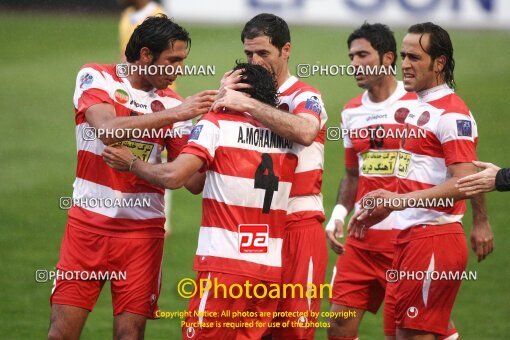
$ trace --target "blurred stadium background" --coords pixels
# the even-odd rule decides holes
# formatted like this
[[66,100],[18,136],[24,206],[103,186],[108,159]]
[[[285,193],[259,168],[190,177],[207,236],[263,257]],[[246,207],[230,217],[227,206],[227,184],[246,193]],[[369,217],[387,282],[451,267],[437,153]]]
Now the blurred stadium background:
[[[85,62],[118,63],[118,22],[121,8],[113,1],[50,1],[4,0],[0,4],[0,120],[1,124],[0,255],[2,262],[0,278],[0,338],[11,339],[45,338],[49,322],[51,282],[39,283],[35,282],[35,271],[41,269],[53,270],[59,256],[58,252],[66,221],[66,212],[58,207],[59,197],[71,195],[76,163],[74,120],[72,98],[77,71]],[[409,23],[435,20],[450,31],[455,49],[457,91],[471,109],[479,125],[479,159],[510,167],[508,96],[510,80],[510,2],[501,0],[395,0],[391,1],[345,0],[231,0],[218,1],[175,0],[163,3],[169,14],[190,32],[193,42],[187,64],[216,65],[216,76],[178,78],[178,90],[184,97],[201,90],[217,88],[221,75],[233,66],[236,59],[244,59],[239,34],[245,21],[259,12],[270,11],[289,20],[292,38],[291,72],[295,72],[297,64],[348,64],[346,40],[350,32],[364,21],[388,23],[394,30],[399,44]],[[508,283],[510,279],[507,250],[510,245],[508,195],[495,193],[487,196],[489,214],[495,237],[496,251],[479,265],[471,252],[468,270],[477,271],[477,280],[463,282],[452,316],[463,339],[507,339],[510,329],[508,321],[510,294]],[[181,190],[175,192],[172,218],[173,232],[165,247],[163,288],[159,304],[162,311],[186,310],[187,301],[177,295],[176,284],[183,277],[195,277],[191,267],[200,219],[200,198]],[[338,126],[340,110],[346,101],[360,92],[353,79],[346,76],[317,76],[304,79],[322,92],[329,115],[328,126]],[[329,215],[336,196],[337,186],[343,173],[343,150],[340,141],[328,141],[326,145],[326,166],[323,187],[325,211]],[[108,284],[83,330],[83,339],[111,339],[113,321]],[[163,319],[147,323],[146,339],[176,339],[180,337],[179,320]],[[382,339],[382,312],[376,316],[367,315],[361,327],[360,339]],[[470,210],[464,221],[467,236],[471,228]],[[318,330],[317,339],[326,339],[325,330]],[[330,250],[330,269],[337,258]],[[328,310],[328,301],[323,302],[323,310]]]

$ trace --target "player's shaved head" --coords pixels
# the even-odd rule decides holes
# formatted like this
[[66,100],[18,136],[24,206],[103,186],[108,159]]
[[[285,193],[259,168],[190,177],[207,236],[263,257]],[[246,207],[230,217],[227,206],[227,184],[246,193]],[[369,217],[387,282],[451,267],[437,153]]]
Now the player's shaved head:
[[130,38],[125,50],[126,60],[131,63],[132,63],[140,59],[140,52],[143,47],[147,47],[152,54],[153,60],[157,60],[162,52],[172,46],[175,41],[184,41],[189,48],[191,44],[191,40],[187,31],[182,27],[174,22],[165,15],[163,13],[158,15],[149,17],[141,24],[137,27]]
[[269,39],[271,44],[281,51],[284,45],[291,41],[289,28],[285,20],[273,14],[263,13],[254,17],[246,23],[241,34],[241,40],[244,44],[245,39],[252,39],[263,36],[267,36]]
[[265,68],[259,65],[246,63],[241,63],[237,62],[233,70],[243,69],[241,82],[251,85],[251,88],[245,89],[241,89],[240,91],[247,93],[253,98],[271,106],[276,107],[278,103],[277,87],[276,82],[272,74]]
[[[413,34],[419,34],[420,38],[419,42],[421,47],[432,59],[432,63],[438,58],[442,56],[446,58],[444,67],[441,72],[441,74],[446,84],[451,88],[455,87],[454,75],[455,61],[453,57],[453,46],[448,32],[440,26],[430,22],[414,24],[408,29],[408,33]],[[428,46],[424,46],[422,43],[423,34],[429,34],[429,41]]]
[[380,23],[370,24],[365,22],[365,23],[351,33],[347,41],[348,47],[350,49],[352,41],[359,39],[365,39],[371,44],[374,49],[378,52],[381,64],[383,63],[383,57],[386,53],[391,52],[394,56],[394,60],[391,66],[395,66],[397,58],[396,47],[396,41],[393,33],[388,26]]

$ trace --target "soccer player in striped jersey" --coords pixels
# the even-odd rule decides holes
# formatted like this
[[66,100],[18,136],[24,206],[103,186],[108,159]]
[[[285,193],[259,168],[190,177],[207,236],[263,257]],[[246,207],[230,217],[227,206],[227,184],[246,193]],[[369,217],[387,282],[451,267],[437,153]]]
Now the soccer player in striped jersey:
[[[218,91],[206,91],[184,100],[168,87],[177,76],[132,74],[125,78],[117,77],[115,65],[86,64],[78,73],[74,97],[78,160],[73,196],[76,203],[69,211],[57,269],[63,271],[114,272],[126,272],[126,280],[111,280],[115,339],[142,338],[147,318],[154,318],[160,289],[161,267],[165,219],[163,190],[129,173],[120,173],[108,167],[100,156],[106,145],[121,142],[128,146],[143,163],[161,163],[160,153],[165,147],[174,158],[186,143],[191,129],[191,118],[206,113]],[[127,46],[126,54],[128,62],[137,65],[182,65],[188,53],[189,35],[184,29],[166,17],[151,17],[137,27]],[[48,339],[77,339],[103,287],[105,280],[69,280],[57,275],[51,295],[51,321]],[[132,207],[121,204],[97,204],[92,202],[113,202],[119,200],[131,201]],[[93,129],[102,129],[109,133],[96,135]],[[143,135],[135,138],[135,128]]]
[[[391,215],[368,230],[363,241],[348,236],[344,247],[337,239],[343,236],[344,219],[352,209],[359,210],[362,196],[381,187],[390,191],[397,191],[397,182],[395,166],[400,140],[398,136],[404,129],[403,121],[418,100],[415,93],[406,91],[402,82],[389,72],[385,72],[378,75],[367,76],[359,73],[355,78],[359,87],[364,88],[365,92],[348,102],[342,112],[342,127],[349,132],[344,138],[346,174],[339,187],[337,203],[326,228],[327,238],[331,248],[339,255],[333,278],[333,294],[331,310],[335,312],[355,311],[356,317],[332,319],[328,334],[330,339],[355,339],[365,311],[377,312],[386,292],[386,272],[391,269],[394,253],[393,240],[398,232]],[[393,34],[387,26],[380,24],[371,24],[365,23],[350,35],[347,42],[351,64],[357,67],[375,66],[394,67],[397,58],[396,51],[396,44]],[[396,332],[393,314],[393,306],[384,304],[384,328],[387,339],[394,337]],[[454,336],[457,332],[452,323],[446,336]]]
[[[276,134],[245,112],[222,111],[207,113],[193,129],[188,144],[174,162],[158,165],[152,165],[138,161],[126,148],[108,147],[103,155],[108,164],[118,170],[130,170],[136,175],[156,185],[168,188],[178,188],[199,171],[205,171],[206,177],[203,194],[202,217],[197,250],[193,268],[198,271],[197,286],[206,280],[219,288],[212,287],[201,296],[197,294],[192,297],[188,307],[189,315],[183,328],[183,338],[196,339],[259,339],[266,330],[278,303],[278,299],[267,296],[270,285],[281,281],[281,252],[289,197],[297,163],[296,148],[293,142]],[[271,106],[277,106],[276,84],[270,72],[258,65],[238,64],[235,69],[242,70],[243,82],[252,86],[244,91],[252,98]],[[233,297],[224,292],[234,285],[252,285],[241,296]],[[226,327],[225,322],[249,322],[255,320],[262,321],[263,327]],[[224,311],[249,313],[249,316],[236,318],[222,315]],[[218,317],[203,314],[217,312]],[[258,293],[254,293],[253,288],[256,284]],[[268,313],[261,317],[260,312]],[[266,286],[260,291],[260,285]],[[227,288],[222,290],[219,285]]]
[[[245,54],[249,63],[261,65],[272,72],[277,79],[280,105],[275,108],[253,100],[236,91],[232,84],[239,80],[239,74],[233,73],[226,78],[220,93],[221,98],[216,102],[215,107],[224,107],[236,111],[248,112],[270,129],[298,144],[298,165],[292,187],[283,246],[282,261],[282,283],[300,284],[306,287],[308,283],[320,284],[324,281],[327,263],[327,249],[322,224],[324,216],[321,190],[324,159],[324,141],[327,116],[319,91],[290,74],[288,64],[291,52],[291,40],[288,25],[282,18],[272,14],[259,14],[247,22],[241,34]],[[309,314],[308,318],[301,317],[281,318],[276,321],[300,322],[303,327],[272,328],[272,338],[277,339],[287,339],[292,338],[313,339],[315,327],[304,327],[304,322],[316,323],[316,318],[310,316],[309,311],[319,312],[321,298],[298,299],[282,298],[277,309],[283,312],[291,311]]]
[[[409,138],[402,140],[396,167],[398,180],[397,194],[379,189],[363,197],[363,207],[350,219],[349,234],[357,238],[363,238],[368,228],[384,219],[394,210],[395,228],[400,230],[396,240],[393,268],[402,279],[388,285],[386,297],[395,307],[395,320],[397,327],[397,338],[414,339],[433,339],[446,334],[453,304],[461,282],[459,277],[448,280],[433,280],[430,275],[420,280],[409,275],[418,272],[461,273],[467,268],[467,246],[461,222],[465,209],[465,195],[454,186],[460,177],[476,173],[476,168],[471,162],[476,159],[477,128],[473,116],[461,98],[453,92],[454,82],[453,74],[454,68],[453,49],[449,34],[441,27],[429,22],[411,26],[403,40],[401,51],[404,86],[409,91],[415,91],[418,95],[418,105],[405,117],[406,130],[425,131],[427,139]],[[485,232],[492,234],[489,227]],[[448,204],[453,198],[454,204]]]

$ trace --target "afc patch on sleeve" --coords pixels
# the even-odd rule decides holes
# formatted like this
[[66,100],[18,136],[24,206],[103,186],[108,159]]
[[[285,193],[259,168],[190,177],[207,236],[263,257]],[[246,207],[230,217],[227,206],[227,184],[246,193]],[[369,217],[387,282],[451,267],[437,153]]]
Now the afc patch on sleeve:
[[314,96],[312,96],[306,100],[305,109],[310,110],[320,115],[322,110],[320,102],[318,97]]
[[79,84],[80,89],[84,90],[89,88],[91,85],[93,81],[93,77],[92,75],[88,73],[84,73],[80,78],[80,86]]
[[203,125],[198,125],[194,126],[190,134],[189,139],[190,140],[197,140],[199,138],[201,131],[203,127]]
[[467,120],[456,120],[457,126],[457,132],[458,136],[464,136],[471,137],[472,135],[472,126],[471,121]]

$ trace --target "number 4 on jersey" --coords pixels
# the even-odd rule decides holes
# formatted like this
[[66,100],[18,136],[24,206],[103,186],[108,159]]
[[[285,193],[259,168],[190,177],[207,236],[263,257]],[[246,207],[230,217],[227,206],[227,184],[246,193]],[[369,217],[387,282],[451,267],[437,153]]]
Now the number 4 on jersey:
[[273,161],[270,155],[266,153],[262,154],[262,159],[255,173],[255,178],[254,187],[258,189],[264,189],[266,190],[264,198],[263,207],[263,213],[267,214],[269,213],[271,204],[273,197],[275,191],[278,191],[279,183],[279,177],[274,175]]

